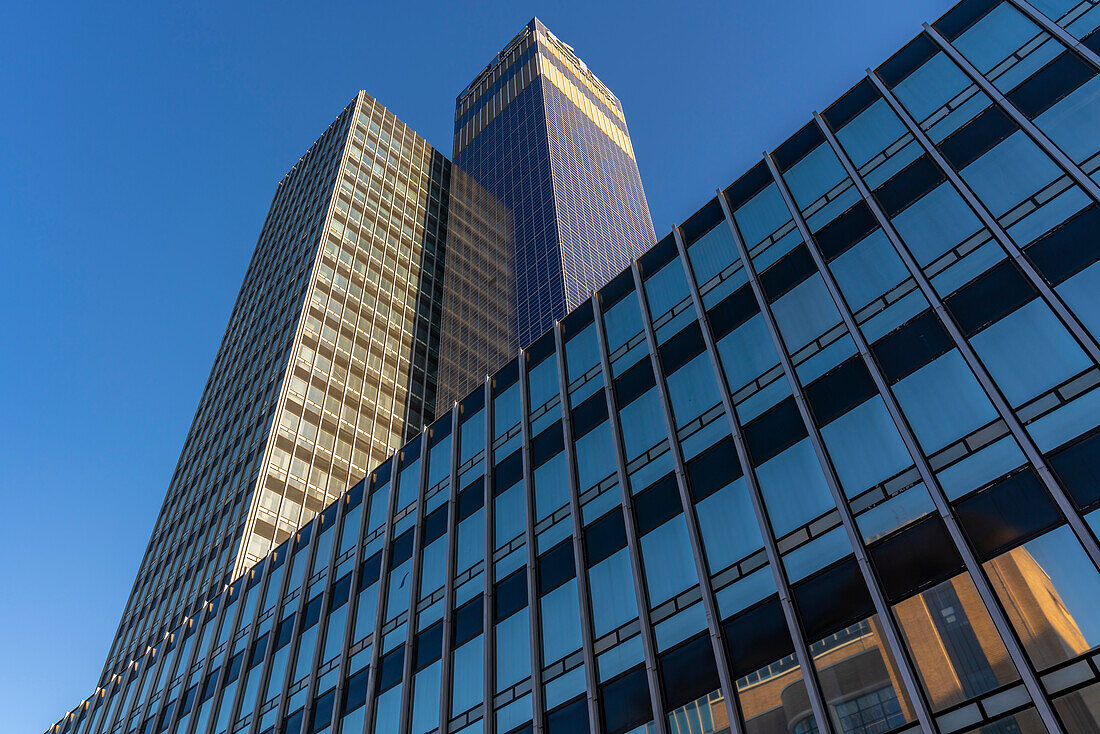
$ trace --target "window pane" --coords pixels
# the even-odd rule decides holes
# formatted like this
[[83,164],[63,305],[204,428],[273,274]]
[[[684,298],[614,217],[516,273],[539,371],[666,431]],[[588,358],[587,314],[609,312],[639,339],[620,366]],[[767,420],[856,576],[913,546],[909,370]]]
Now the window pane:
[[1100,598],[1100,576],[1067,525],[1063,526],[1026,543],[984,564],[995,590],[1032,661],[1041,670],[1089,650],[1100,642],[1100,615],[1095,602]]
[[964,701],[1020,678],[997,631],[968,574],[961,574],[896,605],[895,612],[923,687],[935,711]]

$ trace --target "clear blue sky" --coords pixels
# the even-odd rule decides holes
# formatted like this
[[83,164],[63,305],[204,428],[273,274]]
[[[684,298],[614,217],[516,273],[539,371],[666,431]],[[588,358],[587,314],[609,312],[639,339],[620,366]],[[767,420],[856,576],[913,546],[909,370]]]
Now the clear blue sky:
[[110,7],[100,3],[13,2],[0,14],[0,263],[0,315],[7,330],[0,360],[0,489],[7,525],[0,538],[0,730],[39,733],[93,689],[277,181],[358,90],[364,88],[449,155],[454,97],[533,14],[571,45],[623,103],[659,237],[822,108],[949,7],[947,0],[718,2],[702,4],[569,2],[390,3],[208,3],[200,10],[159,2]]

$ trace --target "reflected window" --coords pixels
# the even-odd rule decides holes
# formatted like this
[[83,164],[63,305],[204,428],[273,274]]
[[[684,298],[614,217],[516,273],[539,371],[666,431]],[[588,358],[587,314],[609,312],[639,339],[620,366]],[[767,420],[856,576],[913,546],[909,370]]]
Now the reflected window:
[[1100,642],[1100,614],[1095,603],[1100,596],[1100,575],[1066,524],[984,563],[991,582],[1031,661],[1041,670],[1090,650]]
[[969,575],[964,572],[896,605],[894,610],[922,685],[935,712],[1016,680],[1019,676],[995,627]]

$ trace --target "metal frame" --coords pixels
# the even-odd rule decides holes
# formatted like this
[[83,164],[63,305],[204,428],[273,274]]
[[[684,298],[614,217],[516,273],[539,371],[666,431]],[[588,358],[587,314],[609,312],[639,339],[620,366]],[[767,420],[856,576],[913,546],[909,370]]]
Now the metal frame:
[[443,631],[441,653],[439,724],[439,734],[445,734],[449,731],[450,709],[450,693],[452,685],[453,623],[455,559],[457,551],[457,506],[458,486],[457,472],[460,449],[459,431],[461,426],[459,403],[453,402],[451,412],[452,419],[451,434],[451,462],[449,474],[448,503],[447,542],[445,565],[443,612]]
[[681,506],[687,529],[707,623],[707,629],[716,663],[720,685],[724,693],[726,710],[732,733],[741,734],[742,729],[739,709],[719,621],[720,616],[710,584],[710,576],[701,547],[700,533],[687,483],[683,457],[664,374],[659,357],[659,351],[639,264],[636,260],[630,265],[656,386],[668,439]]
[[1008,0],[1014,7],[1053,37],[1057,39],[1096,69],[1100,71],[1100,57],[1078,39],[1073,36],[1066,30],[1036,8],[1027,0]]
[[[650,605],[644,579],[642,575],[641,556],[636,529],[634,523],[633,496],[630,489],[629,478],[620,422],[620,416],[603,319],[603,311],[598,294],[591,299],[606,401],[615,454],[622,512],[639,617],[640,635],[642,640],[647,678],[649,684],[655,734],[670,734],[663,704],[655,636],[649,613]],[[561,357],[563,370],[561,380],[567,381],[564,370],[564,351]],[[630,294],[625,294],[622,299],[631,298]]]
[[[831,728],[831,721],[826,715],[827,709],[808,647],[803,637],[793,602],[790,583],[783,565],[758,480],[747,451],[740,422],[721,363],[709,318],[705,318],[706,313],[694,274],[691,269],[682,235],[678,226],[674,231],[679,256],[682,261],[689,289],[703,335],[705,347],[717,381],[732,440],[745,477],[746,485],[760,531],[765,551],[777,589],[787,628],[791,638],[795,656],[799,664],[815,718],[824,719]],[[724,222],[732,229],[732,218],[724,196],[719,190],[718,200],[722,210]]]
[[[545,358],[555,360],[557,374],[567,474],[572,532],[572,544],[574,559],[574,568],[579,604],[582,646],[584,658],[588,712],[591,731],[595,734],[602,734],[603,729],[598,698],[599,683],[593,641],[593,629],[590,590],[585,565],[585,546],[583,536],[583,521],[579,499],[579,481],[576,463],[571,401],[568,397],[568,381],[565,370],[564,345],[560,320],[553,325],[554,341],[554,354]],[[530,385],[524,384],[525,393]],[[529,421],[529,411],[524,418]]]
[[[1023,433],[1023,429],[987,373],[947,312],[943,303],[892,225],[874,199],[870,191],[827,126],[821,126],[827,141],[885,234],[899,255],[958,349],[1001,415],[1037,470],[1044,468],[1039,473],[1045,484],[1056,484],[1050,471],[1042,462],[1037,449]],[[1010,625],[1003,619],[997,626],[1044,723],[1052,733],[1062,732],[1061,728],[1051,706],[1045,697],[1037,676]],[[990,614],[1002,614],[1000,605],[989,608]],[[929,485],[930,493],[936,496],[932,491],[936,485]],[[965,552],[965,544],[961,544],[960,551]]]
[[[872,69],[867,69],[867,76],[897,116],[931,159],[943,170],[947,178],[1024,275],[1094,361],[1100,363],[1100,344],[1085,328],[1078,318],[1069,309],[1061,298],[1038,272],[1010,236],[954,169],[946,161],[927,135]],[[822,117],[815,112],[814,117],[820,127],[828,127]]]
[[[877,583],[867,555],[866,545],[856,524],[824,442],[810,412],[804,390],[798,378],[769,303],[763,291],[757,272],[731,212],[727,220],[751,287],[760,307],[760,311],[789,384],[796,407],[804,425],[851,546],[856,562],[881,622],[886,644],[896,651],[904,650],[894,614]],[[915,675],[908,657],[895,655],[899,673],[910,697],[918,720],[925,729],[934,730],[930,711],[921,691],[917,685]],[[774,162],[766,152],[763,158],[790,210],[789,194],[781,184]],[[724,212],[729,208],[726,201]]]
[[961,53],[927,22],[923,27],[925,31],[943,52],[1003,111],[1049,156],[1056,162],[1093,201],[1100,202],[1100,186],[1094,181],[1037,127],[1008,101],[1006,97],[973,66]]
[[524,488],[524,531],[526,550],[526,577],[529,632],[531,643],[531,669],[532,717],[534,734],[542,734],[545,728],[544,719],[547,713],[544,701],[541,635],[542,628],[537,585],[537,552],[534,528],[536,515],[533,474],[534,470],[531,452],[531,438],[529,415],[529,399],[527,385],[526,350],[520,349],[518,355],[516,387],[520,396],[521,455],[523,469],[522,483]]

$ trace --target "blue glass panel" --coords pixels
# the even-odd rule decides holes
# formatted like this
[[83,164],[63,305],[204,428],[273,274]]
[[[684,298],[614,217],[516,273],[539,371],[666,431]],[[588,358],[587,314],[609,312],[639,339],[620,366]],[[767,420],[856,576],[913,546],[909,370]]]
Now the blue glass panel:
[[805,438],[759,467],[756,473],[773,528],[777,535],[783,535],[835,507],[832,496],[809,438]]
[[594,627],[593,632],[595,637],[599,637],[637,617],[638,613],[631,568],[627,549],[623,548],[591,568],[589,572]]
[[722,360],[722,365],[731,390],[736,391],[779,363],[772,339],[762,315],[756,314],[716,344]]
[[883,231],[880,228],[840,256],[830,266],[842,294],[852,310],[857,311],[907,278],[909,273]]
[[1100,261],[1081,271],[1057,287],[1057,291],[1092,334],[1100,336]]
[[932,113],[972,84],[969,79],[944,53],[939,52],[896,86],[893,91],[902,104],[917,121],[923,121]]
[[714,378],[714,370],[708,354],[704,352],[693,359],[667,378],[669,397],[677,426],[683,427],[720,401]]
[[999,217],[1049,183],[1063,174],[1050,158],[1021,130],[1016,132],[962,170],[960,175],[995,216]]
[[457,715],[482,702],[484,691],[483,684],[484,658],[483,637],[480,635],[455,650],[453,656],[453,670],[463,672],[453,676],[452,689],[452,703],[451,708],[452,716]]
[[762,546],[762,540],[745,481],[743,476],[697,504],[697,515],[706,557],[712,573],[718,572]]
[[685,521],[681,514],[641,538],[640,542],[646,581],[651,606],[656,606],[698,582]]
[[913,461],[903,442],[882,398],[876,395],[823,428],[821,433],[846,494],[851,497],[886,479],[911,465]]
[[1085,369],[1092,362],[1041,299],[1034,300],[970,339],[974,347],[1012,406],[1016,407]]
[[974,213],[950,183],[945,182],[900,213],[893,220],[893,224],[919,264],[925,266],[978,231],[982,225]]
[[580,611],[576,580],[572,579],[542,597],[540,603],[542,627],[542,644],[543,664],[548,665],[581,648]]
[[896,396],[920,443],[927,453],[933,453],[947,444],[996,418],[996,412],[958,351],[952,350],[898,383],[894,388]]
[[1007,2],[1002,2],[957,38],[953,44],[983,75],[1018,49],[1038,33],[1040,29]]
[[880,98],[838,131],[836,135],[849,157],[857,168],[862,166],[907,132],[904,125],[884,100]]
[[821,275],[816,272],[773,304],[773,312],[784,340],[791,352],[796,351],[840,322],[841,318]]
[[522,679],[530,675],[531,665],[530,653],[531,645],[528,609],[526,607],[496,625],[495,652],[496,667],[495,682],[495,691],[502,691]]
[[769,185],[732,214],[740,230],[746,246],[750,249],[792,217],[775,183]]
[[734,241],[728,225],[724,220],[688,247],[688,257],[693,269],[694,277],[699,285],[705,284],[712,278],[733,263],[739,259]]
[[829,145],[824,143],[809,153],[784,174],[784,178],[796,203],[803,209],[814,202],[839,183],[846,177],[846,172]]

